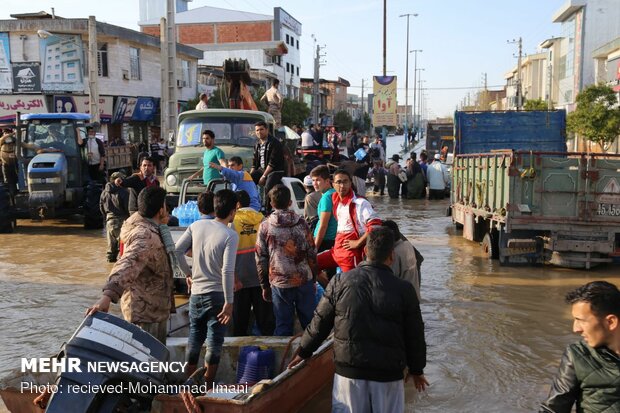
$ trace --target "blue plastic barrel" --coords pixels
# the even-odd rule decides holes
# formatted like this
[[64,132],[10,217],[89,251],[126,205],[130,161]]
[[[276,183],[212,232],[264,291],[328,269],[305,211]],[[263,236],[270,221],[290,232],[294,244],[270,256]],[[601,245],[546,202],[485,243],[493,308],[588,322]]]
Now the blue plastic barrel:
[[275,362],[275,352],[270,349],[262,350],[255,346],[247,346],[241,348],[239,357],[237,373],[237,383],[244,384],[253,385],[261,380],[271,378],[273,374],[273,370]]

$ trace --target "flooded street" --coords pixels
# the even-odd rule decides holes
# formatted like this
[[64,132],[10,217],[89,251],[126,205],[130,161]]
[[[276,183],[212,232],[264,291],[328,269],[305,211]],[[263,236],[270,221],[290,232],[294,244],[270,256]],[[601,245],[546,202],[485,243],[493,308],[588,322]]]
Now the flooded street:
[[[532,412],[547,392],[565,345],[578,339],[571,332],[570,308],[563,303],[563,296],[569,289],[596,279],[604,279],[620,285],[620,267],[609,266],[587,272],[547,267],[506,268],[485,258],[479,245],[462,238],[445,215],[448,201],[393,200],[369,194],[369,198],[382,218],[397,220],[403,234],[411,240],[425,258],[422,268],[422,307],[428,347],[428,363],[425,373],[431,384],[427,394],[417,395],[408,387],[408,411],[425,412]],[[20,357],[47,356],[57,352],[78,325],[87,306],[95,301],[111,267],[105,260],[106,246],[102,231],[84,231],[77,222],[54,222],[42,224],[20,221],[16,234],[1,235],[0,266],[0,377],[19,367]],[[318,411],[329,401],[329,392],[324,392],[307,411]],[[388,150],[388,157],[396,152]]]

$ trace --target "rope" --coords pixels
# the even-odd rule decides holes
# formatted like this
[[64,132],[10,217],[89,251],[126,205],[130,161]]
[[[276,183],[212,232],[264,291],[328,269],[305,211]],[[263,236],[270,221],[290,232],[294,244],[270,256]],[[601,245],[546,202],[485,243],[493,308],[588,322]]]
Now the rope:
[[534,158],[533,153],[534,152],[530,151],[530,158],[529,167],[523,170],[523,171],[520,175],[521,179],[535,179],[536,175],[536,171],[534,167],[533,168]]
[[280,373],[284,370],[287,358],[293,342],[296,338],[298,338],[302,336],[303,332],[295,335],[291,337],[287,345],[284,353],[282,359],[279,370],[279,374]]
[[192,392],[181,392],[180,395],[183,402],[187,411],[187,413],[202,413],[202,410],[198,404],[197,400],[196,399],[191,393]]

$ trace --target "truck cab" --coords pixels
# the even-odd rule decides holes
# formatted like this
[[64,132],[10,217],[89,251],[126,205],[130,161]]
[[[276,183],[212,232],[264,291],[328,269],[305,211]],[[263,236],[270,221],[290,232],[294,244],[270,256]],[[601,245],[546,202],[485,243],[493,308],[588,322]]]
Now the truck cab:
[[164,172],[164,187],[171,198],[178,198],[183,180],[189,177],[203,167],[203,156],[205,149],[201,138],[203,130],[212,130],[215,135],[215,145],[223,151],[227,159],[233,156],[239,156],[243,161],[245,170],[252,167],[254,146],[257,138],[254,132],[254,123],[261,121],[266,122],[269,128],[270,134],[274,135],[274,119],[269,113],[257,111],[234,109],[209,109],[207,110],[194,110],[181,113],[178,118],[178,129],[176,138],[169,144],[174,147],[174,153],[169,159],[168,166]]

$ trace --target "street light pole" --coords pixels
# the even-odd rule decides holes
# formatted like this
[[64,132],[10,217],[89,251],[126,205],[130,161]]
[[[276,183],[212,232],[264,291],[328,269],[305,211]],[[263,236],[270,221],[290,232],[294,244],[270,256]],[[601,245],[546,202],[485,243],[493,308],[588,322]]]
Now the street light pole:
[[418,17],[418,13],[406,13],[408,14],[403,14],[398,17],[407,17],[407,28],[406,51],[406,72],[405,83],[406,81],[405,88],[405,127],[404,129],[405,141],[404,143],[406,148],[408,141],[408,133],[409,121],[408,117],[409,113],[408,100],[408,78],[409,44],[409,20],[410,16]]
[[[417,97],[417,105],[418,105],[416,113],[417,113],[418,122],[418,126],[420,126],[421,122],[419,104],[421,93],[421,72],[425,70],[424,68],[416,68],[416,72],[418,84]],[[414,119],[414,123],[416,121],[415,117]]]
[[413,84],[414,82],[413,101],[413,124],[415,127],[416,119],[416,89],[417,67],[417,54],[418,52],[422,52],[424,50],[418,49],[414,49],[416,50],[412,50],[408,53],[414,53],[414,79]]

